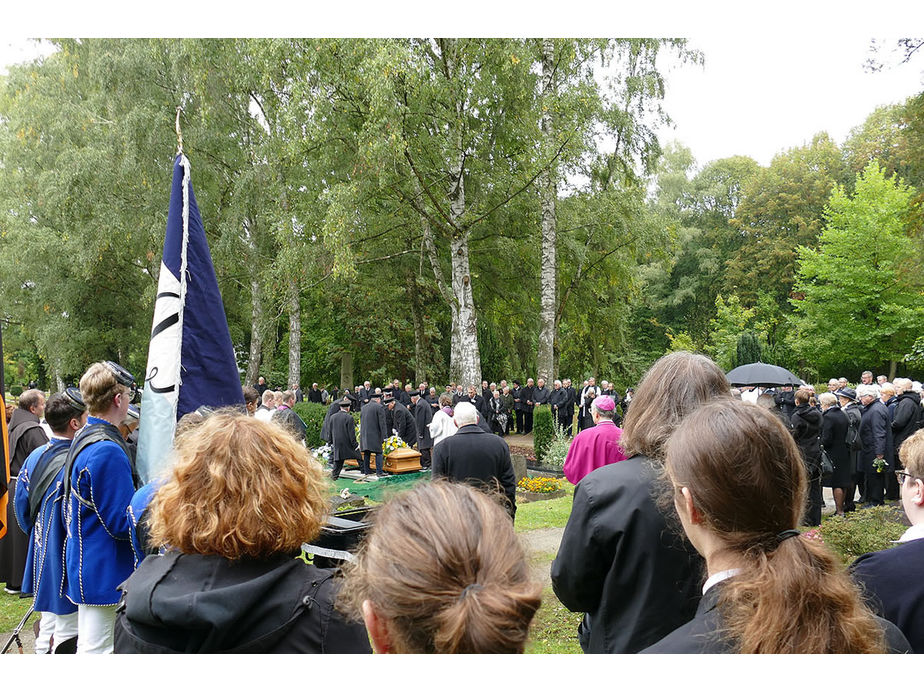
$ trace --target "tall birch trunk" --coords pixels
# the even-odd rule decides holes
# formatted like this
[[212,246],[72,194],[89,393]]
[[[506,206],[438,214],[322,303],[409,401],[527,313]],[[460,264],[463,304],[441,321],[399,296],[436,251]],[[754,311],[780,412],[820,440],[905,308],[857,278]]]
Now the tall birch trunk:
[[293,278],[289,280],[287,287],[287,297],[289,316],[289,341],[288,358],[289,362],[288,375],[288,388],[294,390],[300,385],[301,329],[299,290],[297,281]]
[[[540,328],[538,342],[537,377],[551,382],[555,375],[555,346],[557,291],[557,268],[556,251],[557,235],[556,212],[557,182],[556,167],[551,163],[538,179],[540,195],[541,227],[540,300]],[[551,105],[555,90],[553,74],[554,66],[554,45],[551,39],[542,39],[542,75],[544,103],[540,125],[548,150],[556,146],[556,132]]]
[[262,360],[263,338],[265,327],[265,311],[262,287],[259,275],[256,244],[253,235],[252,222],[249,218],[244,220],[243,227],[243,239],[247,248],[249,257],[248,263],[251,269],[251,276],[250,280],[252,309],[251,314],[251,338],[250,342],[248,364],[245,376],[245,385],[252,385],[256,383],[258,378]]

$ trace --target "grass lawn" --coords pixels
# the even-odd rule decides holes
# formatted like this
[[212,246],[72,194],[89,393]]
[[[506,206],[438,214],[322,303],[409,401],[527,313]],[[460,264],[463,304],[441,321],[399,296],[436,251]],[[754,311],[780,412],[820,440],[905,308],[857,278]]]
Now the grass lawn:
[[552,587],[548,586],[544,591],[542,597],[542,604],[533,621],[530,628],[530,637],[525,650],[526,654],[578,654],[582,653],[577,636],[577,628],[582,618],[583,614],[571,612],[559,602],[553,591]]
[[[10,595],[0,590],[0,633],[9,633],[14,629],[31,605],[32,599],[21,599],[17,596]],[[35,617],[32,617],[26,627],[31,629],[31,624]],[[5,637],[0,644],[0,649],[6,643]],[[12,648],[15,652],[15,643]]]
[[562,487],[566,492],[564,496],[549,500],[538,501],[527,503],[518,502],[515,523],[516,532],[520,532],[553,527],[565,527],[571,511],[573,499],[574,486],[562,479]]

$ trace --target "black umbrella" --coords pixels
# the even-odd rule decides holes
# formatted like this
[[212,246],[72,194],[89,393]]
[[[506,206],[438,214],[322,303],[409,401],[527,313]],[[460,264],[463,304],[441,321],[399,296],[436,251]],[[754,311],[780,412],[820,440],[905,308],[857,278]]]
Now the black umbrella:
[[733,369],[727,373],[727,378],[732,386],[746,385],[751,386],[781,386],[786,385],[799,386],[803,382],[787,369],[775,365],[756,362],[757,363],[746,364]]

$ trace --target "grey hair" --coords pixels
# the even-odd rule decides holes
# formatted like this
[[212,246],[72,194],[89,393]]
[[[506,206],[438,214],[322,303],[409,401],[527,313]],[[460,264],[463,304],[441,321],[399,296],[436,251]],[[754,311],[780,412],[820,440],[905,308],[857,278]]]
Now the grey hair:
[[469,402],[459,402],[454,409],[453,419],[458,427],[477,423],[478,419],[478,412],[475,406]]
[[875,385],[869,384],[859,384],[856,391],[858,399],[866,396],[879,397],[879,387]]

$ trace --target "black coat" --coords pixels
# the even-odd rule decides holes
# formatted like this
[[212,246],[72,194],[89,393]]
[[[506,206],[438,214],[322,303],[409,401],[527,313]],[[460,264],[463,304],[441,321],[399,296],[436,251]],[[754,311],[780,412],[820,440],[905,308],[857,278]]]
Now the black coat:
[[305,441],[307,428],[304,422],[295,411],[288,407],[283,407],[276,410],[272,415],[271,420],[281,425],[291,431],[296,438],[301,441]]
[[148,556],[122,586],[124,602],[118,607],[114,636],[114,653],[372,653],[363,623],[351,623],[334,608],[336,589],[332,571],[320,569],[295,557],[282,556],[261,561],[246,559],[234,561],[218,556],[188,555],[170,552],[162,556]]
[[[723,635],[723,621],[718,606],[721,593],[722,583],[718,583],[710,588],[703,596],[693,619],[675,630],[654,645],[644,650],[642,654],[734,654],[738,652],[738,647],[734,641]],[[879,619],[879,623],[885,632],[887,651],[891,653],[911,653],[911,647],[897,627],[885,620]]]
[[694,616],[701,594],[703,560],[679,532],[675,532],[658,506],[655,497],[657,475],[647,457],[635,456],[630,459],[596,469],[582,479],[575,489],[572,510],[551,570],[553,588],[560,601],[571,611],[586,613],[578,633],[582,649],[588,653],[635,653],[653,644]]
[[821,412],[807,404],[796,407],[791,416],[791,429],[793,437],[798,446],[807,469],[813,476],[817,476],[820,465],[820,438],[822,423],[822,416]]
[[533,388],[532,398],[535,405],[548,404],[552,392],[544,385],[541,389],[537,386]]
[[331,460],[338,461],[349,459],[357,459],[358,451],[358,446],[355,435],[355,420],[349,412],[338,411],[330,416],[329,431],[332,447]]
[[308,401],[315,403],[322,403],[322,393],[320,389],[312,389],[308,393]]
[[851,484],[851,477],[853,470],[851,465],[850,452],[846,444],[846,436],[848,428],[848,419],[846,414],[836,406],[832,406],[823,412],[821,443],[833,463],[834,471],[830,479],[825,481],[825,485],[835,488],[848,488]]
[[876,399],[862,409],[862,415],[859,432],[862,443],[858,470],[867,473],[874,473],[874,460],[880,455],[886,463],[886,471],[891,470],[893,457],[893,441],[888,409],[880,400]]
[[418,450],[425,450],[433,447],[433,441],[428,426],[433,418],[434,410],[424,398],[419,398],[413,413],[417,431],[417,440]]
[[386,425],[385,407],[376,400],[371,400],[361,409],[360,420],[360,450],[369,451],[381,455],[383,443],[391,434]]
[[[320,436],[321,440],[331,444],[332,441],[330,427],[330,420],[332,416],[340,410],[340,405],[336,400],[329,406],[322,425]],[[355,401],[351,397],[351,402]]]
[[908,639],[915,653],[924,655],[924,582],[920,579],[924,571],[924,539],[915,539],[881,551],[861,555],[850,567],[851,575],[859,585],[869,606],[873,611],[897,626]]
[[533,395],[535,386],[522,386],[520,392],[520,404],[516,409],[527,412],[532,412],[534,404],[533,401]]
[[470,424],[459,428],[455,434],[443,440],[432,449],[432,479],[444,477],[454,481],[466,482],[478,486],[485,486],[493,490],[499,487],[509,501],[508,512],[514,517],[516,510],[516,480],[507,443],[502,439],[483,430],[476,424]]
[[895,449],[898,453],[903,442],[920,428],[924,411],[921,406],[921,396],[915,392],[906,392],[899,396],[897,400],[891,425],[893,433]]
[[416,441],[418,436],[417,426],[413,416],[407,408],[401,403],[396,401],[392,410],[393,422],[392,426],[396,430],[399,437],[411,447]]

